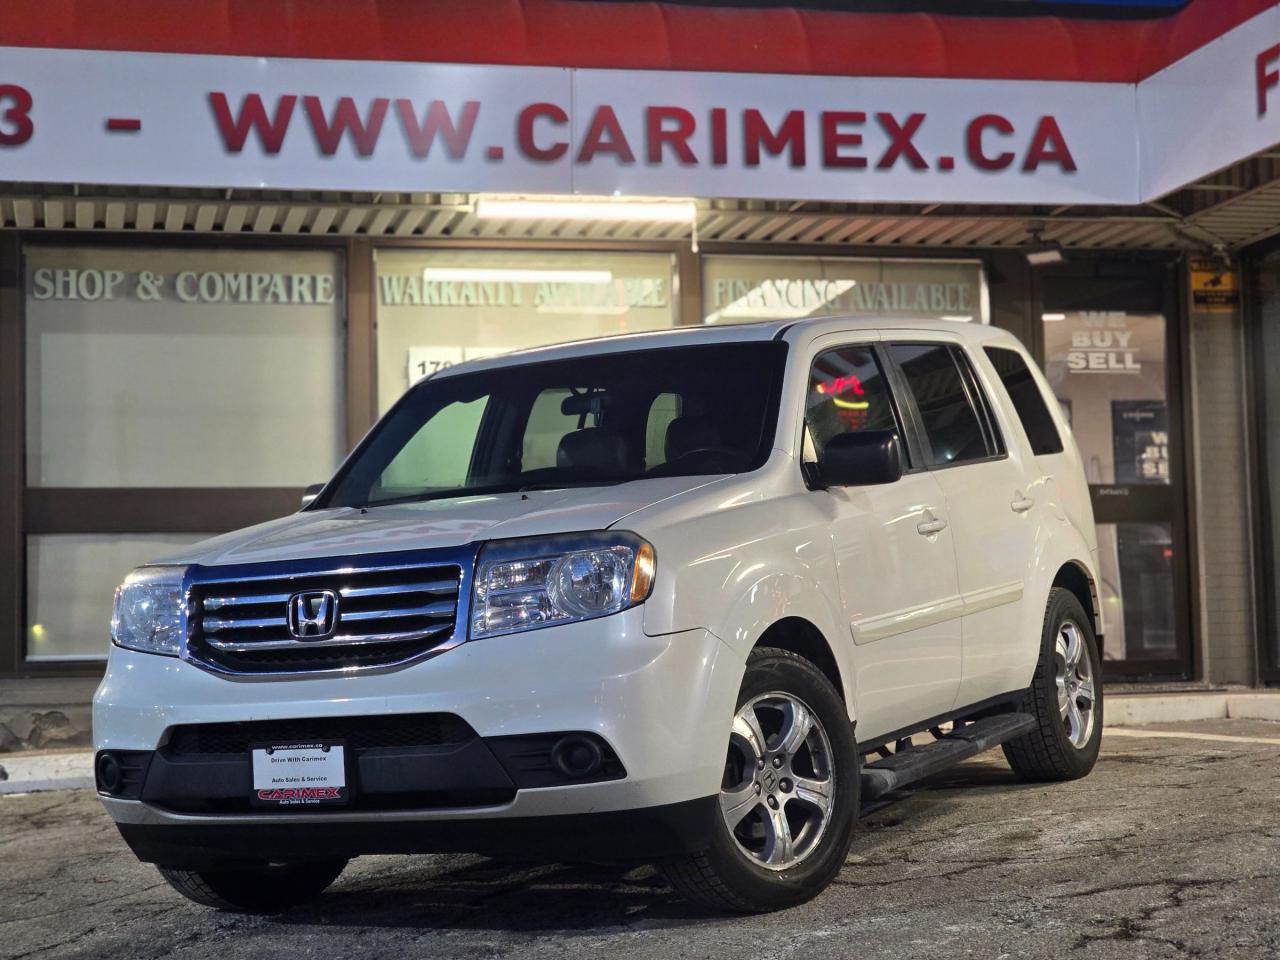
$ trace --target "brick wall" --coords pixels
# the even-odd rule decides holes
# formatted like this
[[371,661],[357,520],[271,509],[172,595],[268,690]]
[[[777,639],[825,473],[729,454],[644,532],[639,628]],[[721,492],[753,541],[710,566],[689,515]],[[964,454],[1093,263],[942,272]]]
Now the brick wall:
[[1247,419],[1247,377],[1242,320],[1238,313],[1191,312],[1189,390],[1185,395],[1193,421],[1190,467],[1194,474],[1195,519],[1198,544],[1197,569],[1191,573],[1198,581],[1200,608],[1196,632],[1204,679],[1213,683],[1257,683],[1253,577],[1251,557],[1251,496],[1248,465]]

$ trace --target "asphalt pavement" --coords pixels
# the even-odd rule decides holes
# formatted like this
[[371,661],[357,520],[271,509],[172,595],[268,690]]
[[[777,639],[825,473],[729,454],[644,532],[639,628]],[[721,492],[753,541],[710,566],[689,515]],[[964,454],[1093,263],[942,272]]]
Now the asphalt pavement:
[[715,916],[680,901],[653,870],[499,863],[474,856],[361,858],[317,903],[269,918],[224,914],[191,904],[169,889],[152,868],[136,862],[89,790],[0,797],[0,958],[23,958],[344,958],[717,958],[1003,958],[1280,957],[1280,722],[1210,721],[1104,735],[1103,753],[1092,776],[1066,785],[1024,785],[1014,779],[998,750],[964,765],[867,817],[845,868],[833,888],[806,906],[762,917]]

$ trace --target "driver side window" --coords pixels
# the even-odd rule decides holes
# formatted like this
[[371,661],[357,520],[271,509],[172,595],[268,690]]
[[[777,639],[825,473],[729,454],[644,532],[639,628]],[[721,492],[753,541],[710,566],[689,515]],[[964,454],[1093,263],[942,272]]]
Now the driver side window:
[[835,436],[846,433],[887,430],[900,432],[892,404],[888,385],[873,348],[869,346],[850,346],[827,351],[816,358],[811,371],[806,401],[805,423],[806,427],[805,460],[816,460],[827,443]]

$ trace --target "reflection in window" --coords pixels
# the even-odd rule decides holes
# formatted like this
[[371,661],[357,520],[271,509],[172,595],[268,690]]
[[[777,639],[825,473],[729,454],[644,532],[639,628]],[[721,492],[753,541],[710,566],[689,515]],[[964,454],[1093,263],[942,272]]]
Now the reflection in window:
[[1173,592],[1173,551],[1171,526],[1167,523],[1121,523],[1097,525],[1102,599],[1106,627],[1103,655],[1108,660],[1172,659],[1177,657],[1175,610],[1176,604]]
[[378,410],[385,411],[413,382],[456,364],[514,350],[588,338],[668,328],[676,323],[672,257],[668,254],[535,251],[420,250],[380,250],[376,253]]
[[965,380],[950,347],[940,344],[894,344],[889,348],[895,362],[901,369],[913,396],[926,433],[927,454],[930,465],[942,465],[983,458],[993,454],[978,414],[970,402]]
[[832,437],[846,433],[898,429],[890,400],[887,386],[872,349],[868,347],[848,347],[822,353],[815,361],[811,373],[806,405],[806,423],[816,456],[820,454]]

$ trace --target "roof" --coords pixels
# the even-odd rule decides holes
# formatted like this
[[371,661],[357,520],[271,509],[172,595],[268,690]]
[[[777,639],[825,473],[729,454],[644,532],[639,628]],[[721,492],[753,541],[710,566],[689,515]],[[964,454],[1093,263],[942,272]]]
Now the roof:
[[784,338],[788,341],[806,340],[829,333],[848,331],[941,331],[977,343],[1000,339],[1015,339],[1007,331],[981,324],[919,318],[825,316],[738,324],[689,326],[654,331],[608,336],[526,349],[457,364],[433,375],[433,379],[526,363],[553,361],[631,351],[726,343],[763,342]]
[[167,0],[6,0],[0,24],[0,46],[13,46],[305,58],[859,76],[1138,82],[1268,8],[1276,0],[1193,0],[1179,13],[1152,21],[1028,16],[999,18],[920,13],[865,13],[786,7],[717,7],[648,2],[591,2],[580,0]]

